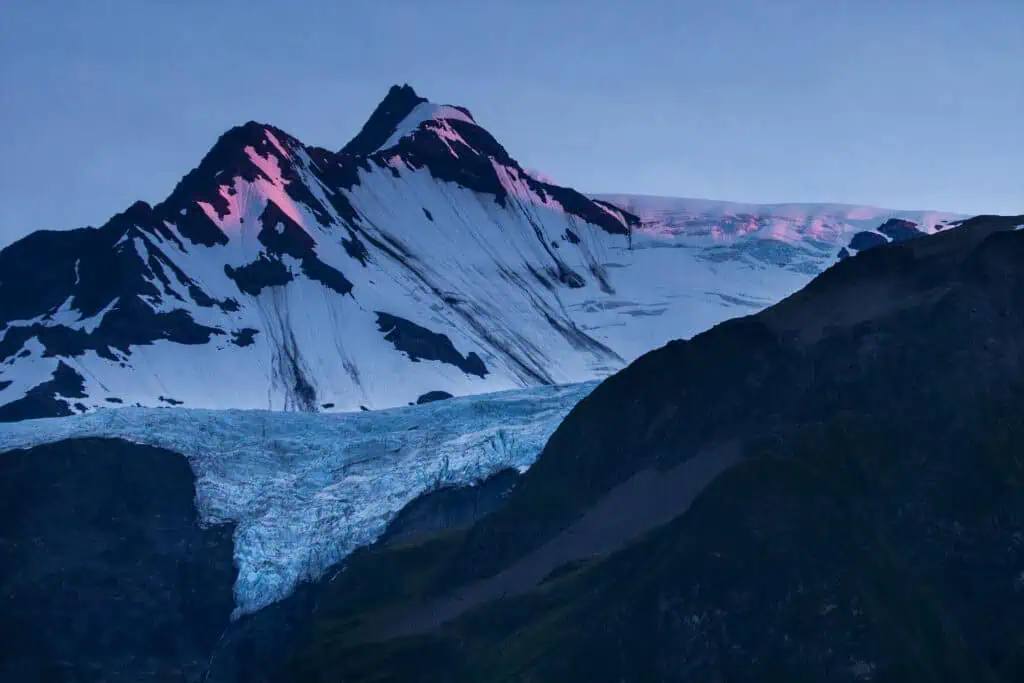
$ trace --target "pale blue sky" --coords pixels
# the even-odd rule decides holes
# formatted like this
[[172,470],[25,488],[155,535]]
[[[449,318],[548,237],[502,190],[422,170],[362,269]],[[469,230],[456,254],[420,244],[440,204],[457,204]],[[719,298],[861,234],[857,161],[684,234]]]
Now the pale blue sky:
[[762,202],[827,201],[971,212],[1024,212],[1024,0],[525,0],[333,0],[296,2],[252,0],[14,0],[4,6],[0,29],[0,125],[4,162],[0,167],[0,244],[33,230],[98,225],[136,199],[159,202],[227,127],[251,119],[273,123],[309,143],[338,149],[354,134],[392,83],[408,82],[430,100],[466,105],[521,163],[584,191],[660,194]]

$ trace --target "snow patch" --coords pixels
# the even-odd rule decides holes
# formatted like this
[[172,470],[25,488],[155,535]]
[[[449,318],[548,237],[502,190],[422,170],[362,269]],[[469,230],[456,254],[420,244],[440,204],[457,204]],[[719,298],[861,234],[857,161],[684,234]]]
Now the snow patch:
[[291,155],[289,153],[277,138],[272,131],[266,129],[265,134],[267,139],[278,151],[285,159],[290,159]]
[[303,220],[294,202],[284,189],[288,182],[283,178],[277,158],[270,154],[265,158],[259,155],[253,147],[249,146],[244,149],[251,161],[269,178],[269,182],[261,178],[256,180],[255,184],[259,189],[266,201],[271,201],[275,204],[290,218],[303,227]]

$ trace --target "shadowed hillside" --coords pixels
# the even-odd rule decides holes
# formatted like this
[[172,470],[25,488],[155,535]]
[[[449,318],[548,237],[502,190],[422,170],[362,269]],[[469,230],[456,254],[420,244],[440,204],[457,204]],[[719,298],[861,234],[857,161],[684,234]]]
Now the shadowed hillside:
[[601,384],[571,412],[501,509],[469,529],[403,545],[382,546],[354,555],[321,605],[301,652],[281,680],[298,681],[967,681],[1016,682],[1024,677],[1024,633],[1016,616],[1024,612],[1024,421],[1017,410],[1024,393],[1019,341],[1024,333],[1024,234],[1011,231],[1023,218],[977,217],[954,231],[882,246],[836,264],[802,291],[761,314],[724,323],[688,342],[673,342],[642,357]]

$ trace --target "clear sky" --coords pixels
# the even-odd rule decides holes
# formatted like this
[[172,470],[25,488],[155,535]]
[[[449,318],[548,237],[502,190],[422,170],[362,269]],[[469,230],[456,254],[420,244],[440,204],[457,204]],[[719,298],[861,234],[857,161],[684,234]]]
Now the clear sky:
[[274,124],[311,144],[338,149],[354,134],[391,84],[407,82],[431,100],[464,105],[524,165],[584,191],[659,194],[760,202],[827,201],[966,212],[1024,212],[1024,0],[295,0],[15,0],[4,5],[0,31],[0,245],[33,230],[97,225],[138,198],[157,203],[229,126],[253,119]]

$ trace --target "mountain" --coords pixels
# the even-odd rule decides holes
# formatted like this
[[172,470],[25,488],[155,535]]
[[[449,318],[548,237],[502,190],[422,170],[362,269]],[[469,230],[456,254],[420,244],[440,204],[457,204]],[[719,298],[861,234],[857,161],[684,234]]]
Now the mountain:
[[836,263],[795,294],[755,315],[724,322],[689,340],[677,340],[646,354],[600,384],[571,410],[500,508],[469,527],[397,542],[383,542],[353,555],[321,596],[311,623],[279,681],[629,681],[695,683],[702,681],[891,681],[1012,683],[1024,679],[1024,535],[1024,464],[1020,453],[1024,370],[1019,351],[1024,329],[1024,217],[979,216],[962,222],[956,229],[877,246]]
[[[678,221],[677,214],[641,206],[644,223],[628,209],[637,199],[590,198],[523,169],[465,108],[431,103],[407,86],[392,88],[357,135],[338,152],[307,145],[274,126],[251,122],[228,131],[160,204],[136,203],[99,228],[36,232],[0,251],[0,420],[65,415],[118,405],[341,411],[392,407],[450,396],[603,378],[657,345],[696,334],[728,318],[758,310],[797,290],[835,259],[847,244],[851,222],[820,231],[815,220],[781,240],[768,228],[726,245],[704,235],[736,234],[742,221],[779,211],[754,207]],[[864,217],[857,229],[876,229],[880,220]],[[898,217],[919,221],[920,213],[902,212]]]
[[0,676],[18,680],[191,681],[574,681],[1018,681],[1024,668],[1021,634],[1024,476],[1019,454],[1023,370],[1017,354],[1024,311],[1019,263],[1024,251],[1024,217],[976,217],[944,233],[881,245],[836,263],[799,292],[760,313],[649,352],[603,382],[450,399],[407,408],[332,416],[290,412],[126,408],[0,425],[0,625]]
[[393,87],[356,137],[338,153],[307,145],[275,127],[251,122],[228,131],[160,205],[137,203],[99,228],[34,233],[0,251],[0,399],[6,419],[70,413],[113,404],[352,410],[404,405],[433,392],[460,394],[589,378],[622,366],[622,356],[585,329],[586,315],[572,316],[569,307],[615,298],[605,263],[637,219],[569,189],[533,181],[466,109],[430,104],[408,87]]

